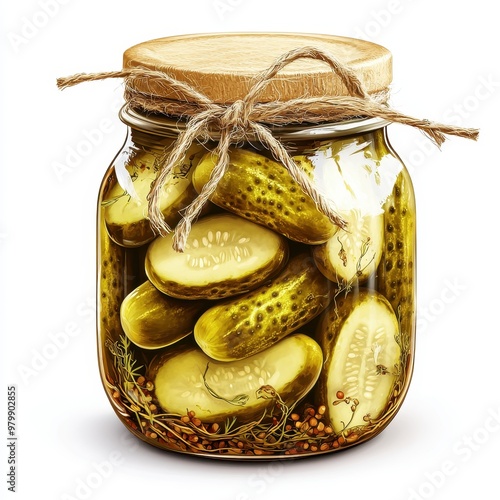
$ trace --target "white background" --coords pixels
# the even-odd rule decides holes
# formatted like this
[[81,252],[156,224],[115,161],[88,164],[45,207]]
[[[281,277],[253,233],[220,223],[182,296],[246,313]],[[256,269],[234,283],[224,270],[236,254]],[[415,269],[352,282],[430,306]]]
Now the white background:
[[[498,257],[498,124],[500,85],[498,18],[486,1],[381,0],[348,2],[311,0],[295,2],[260,0],[141,0],[26,0],[1,3],[1,101],[0,254],[2,369],[0,438],[6,436],[7,385],[17,385],[18,466],[17,499],[186,498],[241,500],[285,498],[343,498],[380,500],[490,498],[498,494],[498,463],[500,440]],[[95,279],[95,208],[100,179],[125,138],[125,128],[116,117],[122,90],[119,80],[86,84],[61,92],[56,89],[55,78],[75,73],[121,69],[121,53],[132,44],[163,36],[196,32],[268,30],[327,33],[361,37],[387,46],[394,54],[393,106],[416,116],[482,129],[478,143],[452,137],[439,152],[419,132],[391,125],[390,140],[408,164],[413,176],[418,203],[418,281],[419,325],[415,372],[407,399],[393,422],[379,437],[351,450],[308,460],[270,464],[231,463],[192,458],[160,451],[133,439],[115,416],[102,389],[98,371],[93,310]],[[101,128],[101,138],[70,171],[57,175],[55,164],[65,164],[70,148],[77,148],[91,132]],[[0,452],[0,490],[8,496],[6,438]]]

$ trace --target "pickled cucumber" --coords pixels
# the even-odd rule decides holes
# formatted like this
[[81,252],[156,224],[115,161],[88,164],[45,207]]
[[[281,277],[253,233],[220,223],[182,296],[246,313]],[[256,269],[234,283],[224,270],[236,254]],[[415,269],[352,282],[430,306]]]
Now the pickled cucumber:
[[359,210],[354,210],[347,214],[342,213],[343,218],[348,222],[347,229],[338,228],[334,236],[325,243],[314,248],[313,253],[315,261],[322,273],[331,280],[338,283],[349,283],[356,280],[360,283],[364,282],[376,269],[381,258],[383,246],[384,226],[383,214],[373,215],[363,215]]
[[204,354],[199,348],[190,346],[182,349],[166,350],[163,354],[152,361],[149,377],[154,381],[156,398],[165,412],[183,415],[192,410],[200,420],[215,422],[235,417],[245,423],[261,417],[267,408],[271,411],[276,401],[261,396],[259,389],[264,386],[271,386],[287,405],[300,401],[313,387],[319,375],[323,359],[321,349],[313,339],[303,334],[294,334],[266,350],[245,360],[226,363],[215,361]]
[[204,312],[197,322],[194,329],[195,340],[204,352],[212,358],[222,361],[230,361],[242,359],[253,355],[267,348],[294,331],[298,330],[322,312],[328,305],[334,288],[331,282],[320,273],[310,255],[306,253],[293,257],[281,274],[272,281],[245,295],[217,305]]
[[384,207],[385,241],[383,254],[377,270],[377,283],[378,289],[388,300],[392,306],[400,322],[401,336],[405,356],[412,351],[412,347],[415,327],[415,283],[416,269],[415,265],[416,251],[416,216],[415,201],[410,176],[406,170],[401,172],[397,179],[392,193],[387,200]]
[[172,249],[172,234],[158,238],[150,244],[146,257],[146,273],[153,284],[161,291],[173,297],[191,299],[218,299],[244,293],[255,288],[280,271],[286,263],[288,256],[288,245],[286,239],[270,230],[234,215],[226,213],[206,217],[193,224],[184,252],[179,253]]
[[[115,242],[126,247],[136,247],[146,244],[154,238],[154,234],[150,226],[148,218],[148,204],[147,197],[157,173],[155,164],[156,154],[143,150],[136,150],[128,160],[126,167],[115,167],[117,174],[124,177],[121,183],[116,182],[109,191],[102,203],[108,232]],[[181,218],[179,211],[186,207],[197,195],[191,182],[193,169],[204,151],[200,146],[190,148],[183,164],[175,168],[169,177],[161,193],[160,200],[160,208],[168,225],[174,226]]]
[[318,401],[326,406],[328,417],[335,432],[340,433],[347,428],[365,425],[369,421],[379,418],[387,406],[395,381],[399,375],[401,350],[396,338],[399,336],[399,325],[391,305],[382,295],[372,290],[360,289],[359,293],[352,292],[332,303],[330,307],[324,314],[319,325],[317,339],[322,348],[325,361],[318,383],[317,392]]
[[98,289],[99,299],[98,309],[99,327],[105,339],[108,335],[116,341],[121,333],[120,316],[120,308],[121,302],[126,294],[126,284],[122,278],[124,272],[126,273],[131,266],[130,260],[126,259],[125,253],[125,249],[119,246],[111,240],[105,229],[105,223],[101,217],[98,221],[100,226],[101,236],[98,242],[98,257],[100,261],[100,265],[98,277]]
[[[234,150],[230,151],[230,164],[224,176],[220,181],[211,199],[213,203],[245,218],[274,230],[292,240],[308,244],[320,244],[332,237],[337,228],[326,216],[319,212],[315,204],[293,180],[283,165],[249,150]],[[208,181],[215,164],[216,158],[212,153],[207,153],[194,170],[193,181],[195,189],[199,192]]]
[[192,333],[195,322],[203,310],[207,308],[205,301],[188,301],[171,298],[157,290],[150,282],[146,281],[128,295],[121,304],[120,317],[123,330],[129,339],[136,345],[145,349],[155,349],[164,347],[172,344]]
[[[127,292],[127,284],[123,277],[131,271],[132,263],[126,257],[126,249],[113,242],[106,231],[104,219],[99,211],[97,220],[100,233],[97,243],[97,254],[99,263],[97,281],[97,295],[99,299],[97,303],[97,320],[99,363],[99,367],[101,374],[115,374],[115,360],[111,352],[105,345],[109,342],[116,342],[122,334],[122,330],[120,322],[120,305]],[[114,391],[113,375],[102,378],[109,395]]]

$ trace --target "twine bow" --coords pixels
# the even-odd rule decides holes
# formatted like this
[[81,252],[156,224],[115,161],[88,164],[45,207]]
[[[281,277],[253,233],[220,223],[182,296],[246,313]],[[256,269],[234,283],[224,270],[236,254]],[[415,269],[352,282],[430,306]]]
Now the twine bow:
[[[58,79],[57,84],[60,90],[83,82],[113,78],[126,78],[125,99],[130,107],[172,116],[187,118],[186,127],[179,135],[171,150],[161,154],[157,161],[159,171],[148,196],[148,215],[153,231],[164,236],[173,230],[165,223],[160,207],[160,193],[170,173],[183,159],[190,146],[197,140],[213,140],[218,142],[214,152],[217,161],[209,179],[195,200],[183,210],[182,219],[175,228],[172,245],[176,251],[183,252],[193,222],[214,192],[230,164],[229,147],[255,138],[262,143],[279,163],[283,164],[297,184],[315,203],[319,211],[337,225],[345,229],[346,223],[336,212],[331,202],[321,194],[307,175],[293,160],[282,143],[273,135],[269,126],[296,123],[314,124],[343,121],[355,117],[380,118],[393,122],[409,125],[422,131],[439,146],[446,140],[446,134],[477,140],[479,130],[451,126],[411,117],[393,110],[385,105],[387,94],[369,95],[354,72],[327,53],[314,47],[303,47],[291,51],[278,58],[271,66],[256,77],[255,82],[245,97],[229,105],[219,105],[186,83],[175,79],[164,72],[140,67],[114,72],[78,74],[71,77]],[[326,62],[348,90],[349,96],[306,97],[282,101],[259,103],[258,98],[260,93],[284,67],[296,60],[305,58]],[[175,92],[177,100],[165,98],[152,92],[139,91],[134,83],[154,83]]]

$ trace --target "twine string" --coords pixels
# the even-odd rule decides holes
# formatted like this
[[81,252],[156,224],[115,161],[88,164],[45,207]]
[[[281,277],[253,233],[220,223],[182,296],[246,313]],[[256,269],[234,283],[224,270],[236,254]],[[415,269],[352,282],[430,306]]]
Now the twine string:
[[[157,160],[158,174],[148,195],[148,215],[153,231],[164,236],[173,230],[165,222],[160,206],[160,194],[172,170],[184,157],[189,148],[196,140],[209,139],[218,142],[214,152],[216,160],[209,179],[196,198],[182,212],[182,218],[174,230],[173,246],[176,251],[183,252],[193,223],[199,215],[203,207],[212,196],[230,164],[230,147],[248,140],[257,138],[276,160],[285,166],[292,178],[315,203],[319,211],[340,227],[346,228],[346,223],[335,210],[334,201],[324,197],[301,168],[293,160],[282,143],[274,136],[269,127],[295,123],[314,124],[343,121],[354,118],[381,118],[390,122],[404,124],[421,130],[439,147],[446,139],[447,134],[477,140],[478,129],[451,126],[409,116],[392,109],[386,105],[387,93],[383,92],[373,95],[368,94],[356,74],[330,54],[315,47],[302,47],[288,52],[276,59],[272,65],[257,76],[248,92],[243,98],[229,105],[218,104],[187,83],[178,80],[162,71],[136,67],[120,71],[88,74],[80,73],[67,78],[58,79],[57,84],[60,90],[83,82],[115,78],[125,78],[125,99],[131,108],[149,112],[155,112],[187,119],[186,125],[171,149],[162,153]],[[274,79],[281,70],[298,59],[313,59],[326,63],[339,78],[350,95],[317,97],[303,97],[284,101],[258,102],[259,95]],[[158,89],[167,90],[169,95],[174,94],[175,98],[168,98],[158,95]]]
[[152,185],[149,193],[147,197],[148,203],[148,215],[152,229],[158,234],[168,234],[172,230],[165,221],[160,206],[160,198],[162,189],[166,182],[169,175],[173,170],[184,158],[186,153],[193,142],[203,134],[208,122],[212,119],[213,113],[211,110],[207,110],[190,120],[189,126],[177,138],[170,151],[166,149],[155,161],[155,168],[158,173]]
[[323,51],[314,47],[302,47],[288,52],[279,57],[272,65],[255,78],[255,84],[250,90],[244,99],[249,103],[254,104],[260,92],[276,77],[278,73],[288,65],[299,59],[311,59],[320,61],[327,64],[335,75],[339,77],[346,88],[349,95],[358,97],[364,99],[369,99],[369,95],[365,90],[361,82],[355,73],[349,68],[341,64],[337,59]]
[[[256,101],[263,90],[285,66],[300,58],[309,58],[321,60],[328,63],[333,71],[341,78],[349,92],[364,98],[368,97],[356,75],[326,54],[314,48],[306,48],[292,51],[277,59],[273,65],[256,77],[255,83],[243,99],[237,100],[226,108],[212,109],[198,115],[202,119],[196,121],[193,127],[210,129],[210,125],[217,120],[216,129],[221,132],[215,152],[217,160],[208,181],[193,202],[183,211],[181,220],[175,228],[173,239],[173,248],[179,252],[183,252],[193,222],[199,215],[203,207],[213,194],[224,175],[230,163],[229,149],[231,145],[245,140],[254,134],[271,153],[275,159],[283,164],[302,191],[314,201],[319,211],[340,227],[346,228],[347,224],[338,214],[332,205],[317,189],[305,173],[293,160],[284,147],[265,126],[253,121],[249,118]],[[159,234],[167,234],[172,230],[164,221],[157,198],[168,174],[182,157],[199,134],[193,131],[190,122],[180,136],[151,190],[149,197],[149,217],[152,225]]]
[[184,250],[193,222],[197,218],[203,207],[211,197],[219,182],[225,174],[230,162],[229,148],[232,142],[231,132],[225,129],[222,130],[219,142],[214,152],[218,159],[215,166],[210,175],[209,179],[193,202],[184,209],[182,219],[177,225],[174,232],[172,245],[175,251],[180,252]]

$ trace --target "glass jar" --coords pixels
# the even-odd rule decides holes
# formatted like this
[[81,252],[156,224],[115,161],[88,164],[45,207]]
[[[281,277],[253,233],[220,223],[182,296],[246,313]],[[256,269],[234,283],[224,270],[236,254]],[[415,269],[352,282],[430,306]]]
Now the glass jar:
[[[159,113],[146,113],[128,104],[121,110],[121,118],[128,128],[127,140],[103,178],[98,205],[98,340],[100,373],[107,395],[118,417],[134,435],[154,446],[178,452],[219,458],[266,459],[309,456],[344,449],[373,438],[389,424],[405,398],[412,374],[415,332],[415,199],[409,174],[387,140],[387,121],[379,118],[355,119],[317,125],[274,126],[270,129],[324,198],[333,202],[346,227],[335,225],[297,185],[288,172],[258,140],[246,140],[229,147],[229,167],[190,230],[183,253],[172,249],[172,233],[156,236],[148,219],[149,190],[165,157],[186,125],[185,121]],[[215,166],[217,141],[213,138],[194,143],[169,175],[159,201],[162,214],[171,228],[209,180]],[[368,58],[377,71],[388,59],[385,51],[382,57]]]

